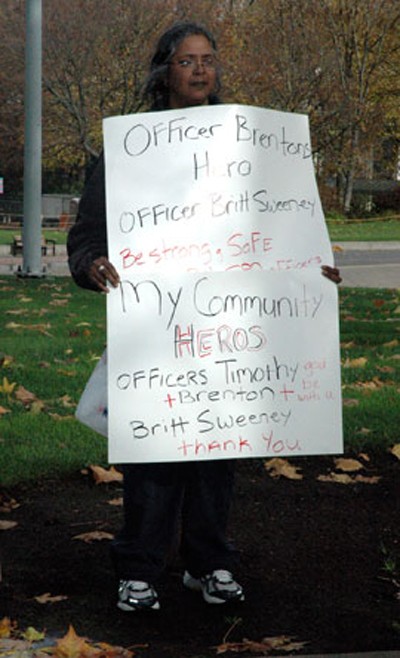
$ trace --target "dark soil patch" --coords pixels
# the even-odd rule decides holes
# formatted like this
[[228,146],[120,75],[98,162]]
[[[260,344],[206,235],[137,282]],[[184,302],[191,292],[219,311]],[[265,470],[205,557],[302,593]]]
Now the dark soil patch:
[[[246,588],[246,601],[229,609],[224,606],[207,606],[196,594],[182,590],[179,560],[173,560],[159,589],[163,609],[146,615],[119,612],[115,606],[116,585],[109,559],[107,541],[87,544],[73,537],[95,529],[115,533],[121,524],[122,509],[106,502],[122,494],[119,484],[95,485],[89,475],[78,474],[68,480],[46,481],[9,490],[2,494],[17,499],[21,507],[2,517],[19,522],[13,530],[0,531],[3,578],[0,592],[0,618],[7,616],[17,621],[22,629],[30,625],[56,635],[64,635],[71,623],[79,635],[123,646],[146,644],[147,648],[136,649],[141,658],[195,658],[216,656],[215,649],[236,619],[241,618],[229,637],[229,641],[259,640],[266,636],[288,635],[307,642],[304,653],[356,652],[400,649],[400,615],[399,588],[394,581],[395,569],[390,573],[384,570],[385,555],[396,559],[400,571],[399,461],[389,454],[371,458],[364,475],[381,475],[378,485],[362,483],[348,485],[319,482],[316,477],[333,469],[333,458],[303,458],[293,462],[302,469],[303,480],[273,479],[266,473],[261,460],[238,461],[237,492],[232,516],[231,533],[242,554],[241,568],[236,575]],[[52,604],[38,604],[33,597],[46,593],[67,595],[67,600]]]

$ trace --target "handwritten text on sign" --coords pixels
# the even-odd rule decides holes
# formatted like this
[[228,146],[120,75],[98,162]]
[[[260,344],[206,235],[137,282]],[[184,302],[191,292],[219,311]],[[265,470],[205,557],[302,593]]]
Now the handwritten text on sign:
[[321,277],[320,264],[333,262],[313,171],[307,117],[239,106],[218,106],[113,118],[105,121],[105,143],[109,256],[121,275],[121,286],[108,296],[109,403],[110,461],[158,461],[337,452],[341,449],[337,298],[335,286]]

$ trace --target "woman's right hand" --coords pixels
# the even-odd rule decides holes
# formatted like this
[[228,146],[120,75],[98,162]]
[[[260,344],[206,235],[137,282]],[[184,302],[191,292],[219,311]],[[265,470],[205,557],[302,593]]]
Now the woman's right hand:
[[90,280],[103,292],[108,293],[109,291],[108,283],[115,287],[119,286],[120,280],[119,275],[114,267],[107,257],[101,256],[93,261],[88,274]]

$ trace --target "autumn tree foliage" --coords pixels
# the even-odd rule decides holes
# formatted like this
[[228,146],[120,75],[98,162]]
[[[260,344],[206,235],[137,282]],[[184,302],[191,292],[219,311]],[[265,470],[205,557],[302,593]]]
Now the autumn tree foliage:
[[[396,176],[400,139],[399,78],[400,6],[397,0],[234,0],[198,0],[141,0],[43,0],[43,74],[44,108],[43,134],[45,171],[54,171],[60,184],[60,172],[69,179],[83,181],[85,171],[101,148],[101,121],[104,116],[142,111],[142,89],[154,43],[163,30],[177,20],[195,20],[207,25],[217,37],[223,80],[223,97],[226,102],[250,104],[309,114],[315,160],[322,190],[328,181],[335,204],[350,212],[355,177],[373,177],[375,160],[387,159],[379,168],[387,176]],[[0,29],[3,48],[0,52],[1,97],[0,132],[0,168],[21,166],[21,150],[23,146],[23,86],[24,0],[2,0],[0,7]]]
[[[23,145],[24,113],[23,109],[24,95],[24,45],[22,36],[24,28],[24,7],[16,0],[4,0],[0,5],[0,108],[0,176],[4,176],[8,186],[8,180],[18,187],[22,186],[23,166]],[[8,29],[11,24],[13,29]]]

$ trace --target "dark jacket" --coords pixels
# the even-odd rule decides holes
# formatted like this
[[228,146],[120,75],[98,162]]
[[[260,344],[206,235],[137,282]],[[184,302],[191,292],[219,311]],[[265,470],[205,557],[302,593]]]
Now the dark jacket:
[[104,156],[101,155],[89,180],[85,187],[78,209],[77,220],[70,230],[67,240],[68,263],[74,281],[81,287],[98,291],[97,287],[88,279],[88,272],[93,261],[101,256],[108,256],[106,217],[105,184]]

